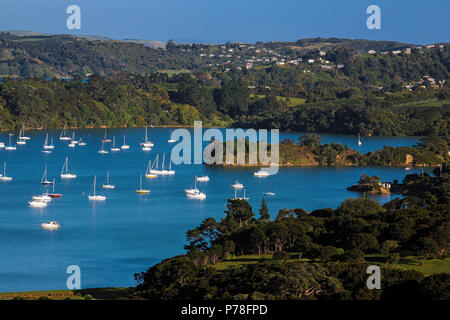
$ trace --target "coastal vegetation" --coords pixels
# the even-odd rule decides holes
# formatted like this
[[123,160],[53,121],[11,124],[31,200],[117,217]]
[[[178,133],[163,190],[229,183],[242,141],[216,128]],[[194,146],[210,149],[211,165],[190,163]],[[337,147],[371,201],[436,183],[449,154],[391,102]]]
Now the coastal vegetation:
[[[309,212],[300,208],[280,210],[272,220],[263,199],[259,214],[255,214],[249,203],[244,200],[229,199],[224,217],[218,221],[213,218],[204,219],[199,226],[187,232],[186,254],[167,259],[136,276],[138,283],[137,294],[148,299],[236,299],[240,300],[277,299],[357,299],[368,300],[409,298],[420,299],[449,299],[450,278],[449,269],[449,216],[450,191],[448,170],[444,167],[438,176],[418,175],[407,175],[404,180],[403,198],[397,198],[382,206],[377,202],[364,198],[344,200],[337,209],[327,208],[319,209]],[[380,264],[382,271],[382,290],[369,290],[366,286],[366,270],[369,264]],[[412,191],[419,189],[420,193]]]
[[[344,145],[337,143],[332,143],[322,144],[320,135],[315,134],[307,134],[299,137],[297,142],[291,139],[285,139],[279,143],[279,166],[293,167],[308,166],[417,166],[425,167],[426,166],[438,166],[449,161],[449,153],[450,136],[432,136],[421,138],[419,143],[411,147],[398,147],[384,146],[382,149],[362,154],[358,151],[350,149],[348,145]],[[259,152],[259,145],[253,142],[249,142],[246,138],[241,138],[245,148],[246,160],[244,164],[238,163],[237,159],[238,139],[234,139],[234,161],[231,163],[224,162],[219,164],[213,163],[210,165],[227,166],[263,166],[258,156],[257,162],[253,164],[249,162],[250,153],[252,149],[258,154]],[[272,145],[268,144],[267,147],[268,155],[272,156]],[[225,160],[227,153],[225,142],[222,149],[224,153],[223,157]]]

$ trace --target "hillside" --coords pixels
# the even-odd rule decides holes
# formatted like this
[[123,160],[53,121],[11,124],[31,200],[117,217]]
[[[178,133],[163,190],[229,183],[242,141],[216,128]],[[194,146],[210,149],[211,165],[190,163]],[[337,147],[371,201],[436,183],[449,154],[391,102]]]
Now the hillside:
[[[18,77],[41,76],[47,78],[94,74],[112,74],[119,71],[146,74],[159,70],[177,70],[181,69],[196,70],[211,70],[226,71],[232,67],[251,69],[255,67],[279,65],[308,65],[307,60],[314,58],[319,62],[319,49],[329,52],[323,57],[326,65],[355,63],[355,54],[365,56],[368,51],[386,52],[410,48],[417,50],[418,46],[389,41],[373,41],[330,38],[301,39],[295,42],[276,42],[249,44],[228,42],[222,45],[200,44],[176,44],[171,41],[166,44],[162,42],[136,39],[114,40],[99,36],[61,35],[44,34],[30,31],[15,31],[0,33],[0,77],[11,76]],[[417,69],[439,80],[448,78],[448,55],[431,56],[432,62],[428,53],[422,57],[413,53],[406,65],[404,60],[391,57],[390,61],[380,61],[380,67],[386,66],[391,69],[400,69],[401,77],[411,80],[411,69]],[[353,67],[359,68],[360,63],[365,64],[367,57]],[[362,67],[371,67],[369,63]],[[417,68],[413,65],[424,65]],[[346,74],[350,70],[343,70]]]

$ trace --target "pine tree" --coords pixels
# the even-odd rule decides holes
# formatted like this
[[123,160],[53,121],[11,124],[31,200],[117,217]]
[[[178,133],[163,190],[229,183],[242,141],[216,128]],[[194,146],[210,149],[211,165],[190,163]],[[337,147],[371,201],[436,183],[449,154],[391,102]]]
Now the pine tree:
[[270,219],[270,215],[265,201],[264,197],[262,198],[261,209],[259,211],[260,216],[260,220],[268,220]]

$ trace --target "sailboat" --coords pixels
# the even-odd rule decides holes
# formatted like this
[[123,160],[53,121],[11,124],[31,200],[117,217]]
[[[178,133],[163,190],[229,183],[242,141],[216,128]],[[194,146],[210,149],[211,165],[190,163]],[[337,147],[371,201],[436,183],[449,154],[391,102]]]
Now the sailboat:
[[169,165],[169,170],[165,170],[164,168],[165,152],[163,155],[163,159],[162,163],[161,172],[162,175],[174,175],[175,173],[175,171],[171,169],[171,160],[170,158]]
[[125,139],[125,134],[123,137],[123,146],[122,144],[121,149],[126,150],[130,148],[129,145],[126,144]]
[[11,181],[14,179],[11,177],[6,176],[6,161],[4,162],[3,171],[3,175],[0,174],[0,181]]
[[172,139],[172,129],[170,132],[168,143],[174,143],[177,141],[174,139]]
[[112,146],[110,150],[113,152],[116,152],[121,150],[121,148],[115,147],[115,135],[113,138],[113,142]]
[[49,202],[53,199],[46,194],[42,194],[44,195],[34,196],[32,196],[32,200],[47,202]]
[[68,167],[68,157],[66,157],[65,160],[64,164],[61,171],[60,177],[63,179],[71,179],[76,178],[76,174],[70,173],[69,174]]
[[53,149],[54,149],[53,140],[52,141],[52,142],[49,146],[48,141],[48,132],[46,135],[46,138],[43,146],[44,150]]
[[26,141],[22,138],[23,136],[23,130],[21,129],[19,133],[19,135],[18,139],[16,143],[19,145],[25,145],[26,143]]
[[28,205],[31,207],[38,208],[43,208],[47,206],[48,202],[40,200],[33,200],[29,202],[28,201]]
[[5,146],[6,145],[2,142],[0,142],[0,149],[4,148]]
[[86,142],[83,141],[81,137],[79,141],[78,140],[78,145],[81,146],[86,146]]
[[94,201],[105,201],[106,199],[106,197],[101,195],[97,195],[96,192],[96,175],[94,175],[93,189],[93,193],[88,195],[88,199]]
[[111,139],[108,139],[107,136],[107,132],[105,129],[104,139],[101,140],[101,142],[105,142],[110,143],[111,141]]
[[358,143],[357,141],[359,147],[360,145],[361,147],[362,143],[360,138],[360,134],[358,134]]
[[150,193],[150,190],[146,189],[142,189],[142,173],[140,176],[140,187],[137,191],[136,189],[136,193],[141,194],[146,194]]
[[194,188],[186,189],[185,190],[185,191],[187,198],[192,199],[202,200],[206,199],[206,194],[197,189],[196,184],[197,179],[196,178],[194,179],[195,183]]
[[154,145],[151,141],[148,141],[148,139],[147,132],[148,128],[146,125],[145,130],[145,138],[144,142],[140,144],[142,148],[143,151],[150,151],[151,149]]
[[23,124],[22,129],[22,134],[21,139],[24,140],[29,140],[32,139],[28,136],[25,136],[25,127]]
[[71,140],[71,137],[67,136],[67,125],[64,125],[64,127],[60,135],[60,138],[58,139],[63,140],[67,140],[65,141]]
[[71,140],[72,145],[73,144],[78,144],[78,142],[75,138],[75,132],[73,132]]
[[104,184],[101,186],[105,189],[114,189],[115,187],[115,185],[110,184],[109,181],[109,172],[107,172],[106,184]]
[[102,139],[102,145],[101,150],[98,151],[99,154],[107,154],[110,153],[106,150],[104,150],[104,142]]
[[184,192],[185,190],[186,195],[191,194],[195,194],[200,193],[199,189],[196,187],[197,177],[195,177],[194,182],[195,180],[194,187],[194,188],[185,189]]
[[196,178],[197,181],[200,182],[208,182],[210,180],[209,176],[205,175],[207,176],[201,176]]
[[51,181],[47,180],[47,167],[46,165],[44,172],[44,173],[41,179],[41,184],[44,185],[49,185],[53,184],[53,181]]
[[11,132],[9,135],[9,145],[5,147],[5,150],[15,150],[17,149],[16,146],[11,144],[11,138],[13,135]]
[[56,230],[60,228],[61,227],[60,224],[55,221],[48,221],[50,222],[42,223],[41,226],[43,229],[53,230]]
[[43,194],[51,198],[61,198],[63,194],[55,193],[55,179],[53,179],[53,186],[52,193],[47,193]]
[[162,175],[162,170],[160,170],[158,169],[158,165],[159,153],[155,158],[154,162],[153,162],[152,166],[149,171],[150,174],[161,175]]
[[258,171],[254,172],[254,176],[259,177],[266,177],[270,175],[269,172],[266,171],[262,169],[261,169]]
[[238,182],[237,179],[235,183],[230,186],[235,189],[240,189],[244,188],[243,184]]
[[151,160],[149,160],[148,165],[146,169],[145,176],[145,178],[156,178],[157,176],[157,174],[151,173],[151,168],[152,170],[151,164]]

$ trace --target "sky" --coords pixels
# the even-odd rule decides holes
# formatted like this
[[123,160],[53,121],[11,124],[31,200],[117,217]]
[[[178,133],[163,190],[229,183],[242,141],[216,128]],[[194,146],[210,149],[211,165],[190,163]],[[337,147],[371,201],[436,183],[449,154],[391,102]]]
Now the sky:
[[[185,42],[221,43],[228,41],[238,41],[252,43],[259,41],[294,41],[301,38],[318,37],[334,37],[355,39],[392,40],[414,44],[424,44],[440,42],[450,42],[449,0],[374,0],[368,1],[358,0],[182,0],[6,0],[0,0],[0,30],[25,30],[56,34],[100,35],[115,39],[136,39]],[[81,30],[68,30],[65,22],[69,16],[66,12],[68,5],[78,5],[81,10]],[[381,30],[369,30],[366,25],[366,21],[369,16],[366,12],[368,5],[378,5],[381,10]]]

